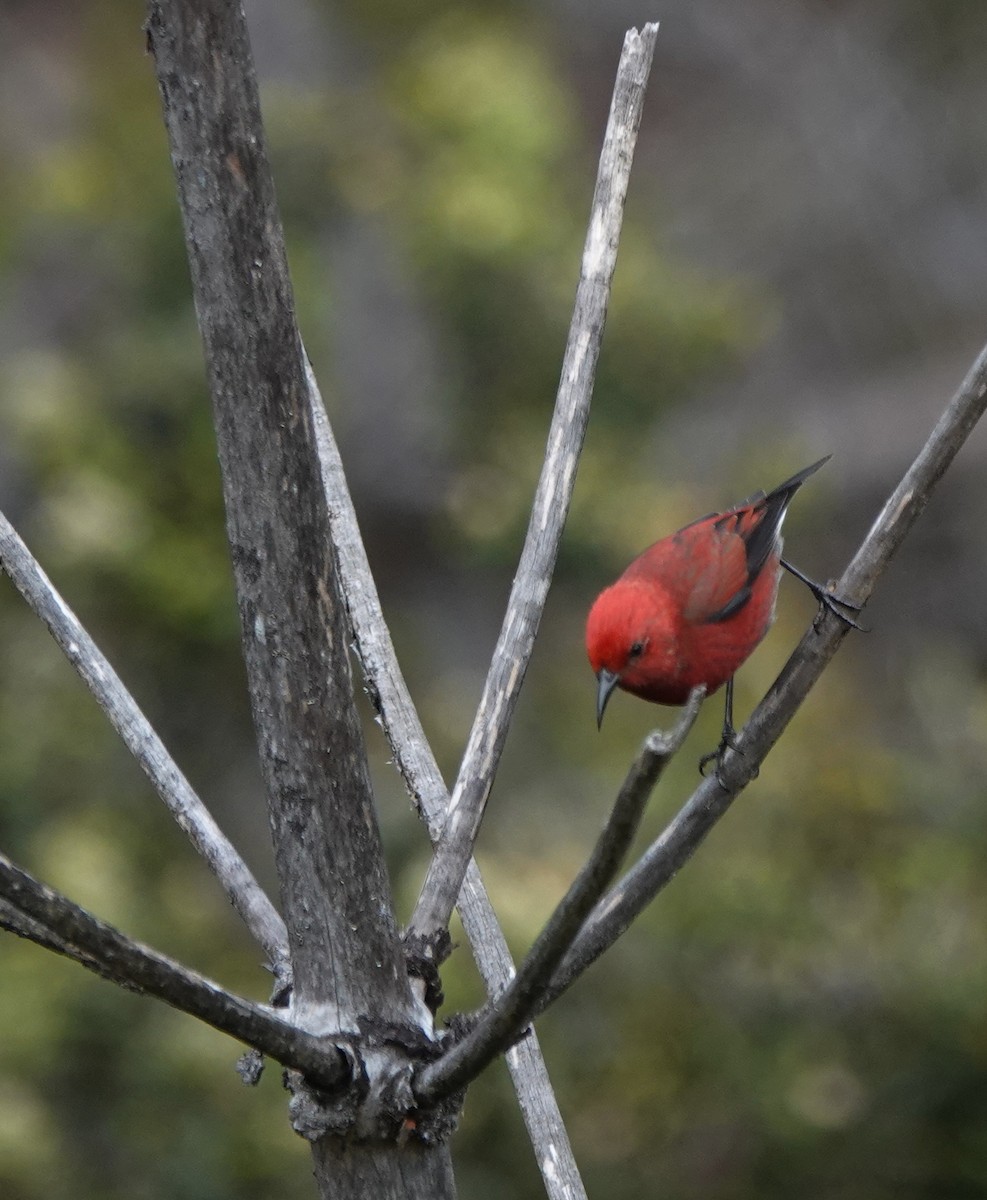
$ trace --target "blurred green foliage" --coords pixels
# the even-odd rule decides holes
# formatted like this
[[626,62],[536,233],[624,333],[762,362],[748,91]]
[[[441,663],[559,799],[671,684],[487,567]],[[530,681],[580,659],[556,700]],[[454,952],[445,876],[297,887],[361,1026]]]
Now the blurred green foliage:
[[[541,1023],[542,1036],[590,1193],[610,1198],[973,1197],[987,1193],[987,955],[984,827],[970,818],[983,793],[985,692],[957,650],[943,644],[914,668],[916,694],[933,696],[919,743],[904,743],[882,720],[879,696],[848,672],[831,671],[736,811],[625,940]],[[345,28],[353,70],[298,83],[273,73],[263,97],[304,329],[343,430],[354,403],[334,368],[331,326],[347,300],[325,244],[346,223],[369,222],[401,261],[444,365],[438,408],[445,460],[428,495],[381,499],[371,477],[358,488],[396,637],[440,759],[454,771],[523,530],[559,369],[600,130],[527,7],[381,4],[312,9]],[[106,0],[70,14],[47,64],[64,97],[56,121],[30,140],[3,126],[0,225],[6,351],[0,367],[0,493],[25,538],[124,676],[228,831],[274,889],[244,690],[208,406],[157,94],[131,6]],[[481,864],[515,950],[522,952],[581,861],[627,760],[657,714],[619,696],[597,740],[581,645],[581,619],[594,590],[654,536],[794,470],[791,448],[766,445],[731,479],[679,490],[656,478],[652,463],[663,416],[758,341],[770,319],[771,298],[668,261],[640,202],[629,211],[591,428],[557,580],[484,837]],[[6,934],[0,944],[0,1187],[4,1200],[301,1198],[312,1194],[306,1147],[289,1132],[276,1069],[252,1092],[233,1075],[236,1046],[181,1015],[123,993]],[[254,948],[69,669],[9,588],[0,590],[0,836],[5,849],[97,913],[247,994],[263,997],[268,983]],[[473,1088],[455,1151],[462,1196],[535,1198],[541,1189],[502,1067]],[[374,727],[369,731],[397,897],[405,914],[420,882],[425,848]],[[738,681],[741,712],[766,689],[812,610],[786,583],[778,626]],[[651,837],[694,782],[694,757],[717,737],[715,702],[647,819]],[[789,533],[818,528],[837,501],[822,478],[799,499]],[[450,1007],[474,1005],[481,994],[464,949],[447,972]],[[44,38],[25,6],[2,19],[26,47]],[[371,357],[389,330],[368,322],[360,352]],[[964,688],[943,686],[943,662]]]

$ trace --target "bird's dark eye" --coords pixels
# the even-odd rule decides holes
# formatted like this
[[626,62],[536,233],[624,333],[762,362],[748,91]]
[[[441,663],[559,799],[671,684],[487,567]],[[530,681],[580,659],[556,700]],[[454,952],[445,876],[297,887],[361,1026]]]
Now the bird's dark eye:
[[639,658],[643,653],[645,649],[645,643],[642,641],[636,641],[629,648],[628,656],[631,660]]

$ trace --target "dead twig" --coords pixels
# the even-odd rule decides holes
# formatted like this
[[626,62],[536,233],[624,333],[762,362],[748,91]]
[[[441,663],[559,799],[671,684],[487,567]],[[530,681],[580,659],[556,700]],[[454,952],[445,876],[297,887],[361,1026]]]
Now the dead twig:
[[666,766],[682,744],[695,722],[706,688],[695,688],[677,724],[668,732],[657,730],[649,734],[628,773],[592,854],[535,941],[511,985],[489,1005],[474,1028],[438,1061],[423,1068],[416,1082],[415,1093],[421,1103],[433,1103],[463,1087],[497,1056],[521,1036],[536,1012],[544,1009],[544,993],[557,967],[571,945],[589,912],[613,877],[637,832],[647,801]]
[[589,411],[596,365],[603,333],[633,155],[658,28],[651,24],[627,33],[618,69],[593,199],[578,288],[547,447],[522,554],[499,637],[453,793],[446,820],[408,930],[426,943],[448,925],[472,852],[540,622],[569,506]]

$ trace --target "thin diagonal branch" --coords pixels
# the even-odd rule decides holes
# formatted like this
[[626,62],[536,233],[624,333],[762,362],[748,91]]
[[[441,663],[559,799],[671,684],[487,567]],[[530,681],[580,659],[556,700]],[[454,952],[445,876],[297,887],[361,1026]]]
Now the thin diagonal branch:
[[446,822],[408,929],[426,940],[448,925],[472,852],[539,625],[574,484],[576,468],[583,441],[617,253],[624,203],[658,28],[656,23],[626,33],[600,161],[576,298],[546,455],[536,492],[526,539],[500,634],[459,773]]
[[[434,840],[437,836],[449,806],[449,796],[398,666],[364,551],[340,461],[311,369],[308,378],[323,474],[346,601],[371,700],[378,711],[395,760]],[[585,1195],[535,1034],[507,1051],[507,1061],[546,1189],[552,1200],[578,1200]],[[470,859],[459,899],[461,916],[489,995],[501,992],[515,973],[511,956],[488,899],[476,864]],[[648,27],[643,35],[653,43],[657,27]]]
[[427,1105],[460,1089],[521,1036],[536,1012],[543,1008],[542,999],[549,982],[591,910],[618,869],[638,829],[647,801],[664,770],[691,730],[705,694],[705,686],[694,689],[676,725],[668,732],[656,730],[649,735],[629,770],[593,852],[539,935],[509,988],[485,1010],[476,1026],[438,1061],[422,1069],[414,1087],[419,1102]]
[[[341,584],[370,699],[378,713],[395,761],[433,841],[438,838],[449,801],[449,794],[399,667],[365,551],[339,452],[310,363],[307,372],[310,400],[333,539],[337,552]],[[507,1063],[549,1200],[586,1200],[585,1192],[537,1038],[532,1034],[507,1054]],[[489,996],[501,993],[514,976],[514,964],[475,862],[471,859],[458,902],[464,928]]]
[[81,964],[95,969],[90,958],[79,949],[58,936],[42,924],[21,911],[5,899],[0,899],[0,928],[47,949],[73,959]]
[[162,100],[212,403],[248,684],[267,796],[297,1003],[324,1012],[329,1027],[354,1029],[361,1013],[413,1027],[428,1020],[408,985],[375,813],[361,728],[354,704],[343,607],[309,404],[306,371],[243,5],[225,0],[149,0],[148,39]]
[[287,972],[287,937],[283,921],[235,848],[226,838],[104,655],[74,615],[4,515],[0,512],[0,565],[54,638],[185,833],[216,876],[232,904],[268,956],[274,971],[282,978]]
[[371,704],[379,715],[394,761],[433,840],[438,837],[449,800],[449,793],[426,736],[398,662],[364,546],[339,450],[310,361],[306,358],[306,376],[321,474],[348,616]]
[[[67,955],[112,982],[156,997],[299,1071],[319,1086],[336,1089],[350,1080],[349,1054],[327,1038],[316,1036],[285,1021],[269,1008],[225,991],[220,985],[122,934],[41,882],[0,853],[0,924],[55,951]],[[5,919],[11,911],[20,915],[11,922]]]
[[[757,772],[759,766],[838,649],[850,628],[833,613],[824,610],[805,634],[783,670],[738,737],[736,751],[728,755],[717,777],[708,777],[641,859],[598,905],[557,974],[550,990],[551,999],[565,989],[624,932],[632,921],[696,851],[710,830]],[[929,499],[934,488],[987,408],[987,347],[981,353],[927,441],[882,510],[833,591],[843,599],[863,605]]]

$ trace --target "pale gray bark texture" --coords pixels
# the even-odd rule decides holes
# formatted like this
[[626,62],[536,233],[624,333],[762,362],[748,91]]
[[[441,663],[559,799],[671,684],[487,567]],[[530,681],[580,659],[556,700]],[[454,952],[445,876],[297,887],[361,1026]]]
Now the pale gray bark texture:
[[270,965],[280,981],[288,980],[287,934],[283,921],[232,844],[226,838],[108,661],[72,612],[6,518],[0,512],[0,565],[41,620],[84,682],[181,827],[216,876],[245,924],[269,956]]
[[[308,378],[323,481],[327,496],[343,591],[370,701],[378,713],[397,766],[434,842],[438,837],[450,797],[398,663],[364,547],[339,452],[315,377],[309,364]],[[586,1194],[536,1034],[533,1030],[505,1056],[548,1200],[585,1200]],[[514,963],[474,859],[470,860],[458,903],[462,922],[488,995],[498,996],[514,978]]]
[[656,730],[649,735],[630,768],[590,857],[539,934],[511,984],[488,1005],[471,1031],[435,1063],[422,1068],[415,1081],[415,1094],[426,1104],[460,1089],[519,1038],[542,1006],[542,1001],[555,971],[599,897],[612,880],[636,834],[648,800],[669,761],[677,753],[696,720],[706,687],[695,688],[675,727],[666,733]]
[[[304,354],[296,325],[280,221],[264,143],[254,71],[242,9],[230,0],[152,0],[147,32],[162,95],[213,405],[249,687],[265,782],[294,977],[296,1017],[313,1032],[356,1031],[368,1023],[404,1032],[378,1047],[380,1057],[398,1062],[403,1043],[427,1036],[428,1014],[413,995],[406,974],[383,859],[347,655],[347,634],[308,398]],[[445,1145],[407,1149],[373,1139],[354,1147],[332,1132],[313,1141],[322,1194],[336,1198],[453,1195]]]

